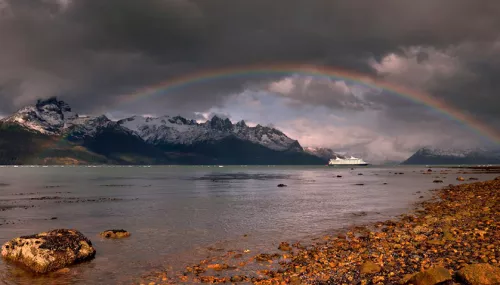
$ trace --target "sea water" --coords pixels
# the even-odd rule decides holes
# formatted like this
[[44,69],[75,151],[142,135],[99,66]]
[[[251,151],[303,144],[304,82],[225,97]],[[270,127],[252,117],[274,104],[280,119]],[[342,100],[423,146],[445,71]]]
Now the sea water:
[[[221,251],[246,248],[256,253],[276,249],[280,241],[292,241],[304,240],[353,225],[385,220],[412,209],[415,203],[430,195],[430,189],[456,182],[457,174],[439,174],[438,170],[428,175],[423,167],[370,168],[354,168],[251,166],[181,166],[115,167],[109,166],[81,167],[0,167],[0,244],[15,237],[60,228],[78,229],[92,241],[98,253],[93,261],[72,267],[69,273],[54,277],[35,276],[12,264],[0,260],[0,284],[130,284],[152,269],[163,268],[175,269],[203,259],[213,247]],[[100,232],[109,229],[124,229],[132,233],[130,238],[119,240],[105,240],[99,237]],[[493,174],[472,175],[482,180],[493,178]],[[436,177],[444,181],[443,185],[433,184]],[[276,187],[283,183],[288,187]]]

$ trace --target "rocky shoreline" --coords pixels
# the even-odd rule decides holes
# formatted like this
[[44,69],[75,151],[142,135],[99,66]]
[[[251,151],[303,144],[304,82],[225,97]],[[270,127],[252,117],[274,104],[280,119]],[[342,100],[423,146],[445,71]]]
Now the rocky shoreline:
[[[246,251],[230,251],[219,258],[207,259],[186,268],[184,272],[173,274],[169,272],[156,272],[143,277],[139,284],[193,284],[197,283],[280,284],[412,284],[420,285],[441,284],[500,284],[500,177],[491,181],[457,185],[450,185],[436,191],[432,199],[418,204],[419,208],[411,214],[402,215],[397,219],[380,222],[364,227],[356,226],[343,233],[333,236],[323,236],[316,242],[307,246],[296,243],[291,245],[283,241],[279,248],[280,254],[262,254],[256,255]],[[248,268],[256,268],[256,264],[262,266],[251,273]]]

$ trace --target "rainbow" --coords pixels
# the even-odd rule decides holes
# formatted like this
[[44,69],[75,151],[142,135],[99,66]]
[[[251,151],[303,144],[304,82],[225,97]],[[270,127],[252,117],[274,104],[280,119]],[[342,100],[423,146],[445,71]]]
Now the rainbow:
[[283,75],[293,74],[306,76],[323,77],[339,80],[363,86],[385,90],[391,93],[409,100],[415,103],[426,106],[450,119],[459,123],[467,127],[496,144],[500,144],[500,135],[499,131],[490,127],[473,116],[463,112],[449,104],[426,93],[391,83],[363,74],[331,67],[302,64],[267,64],[265,65],[252,65],[204,70],[166,80],[158,84],[141,89],[133,93],[120,96],[119,105],[134,102],[141,98],[167,94],[186,87],[222,79],[229,79],[241,77],[261,76],[270,74]]

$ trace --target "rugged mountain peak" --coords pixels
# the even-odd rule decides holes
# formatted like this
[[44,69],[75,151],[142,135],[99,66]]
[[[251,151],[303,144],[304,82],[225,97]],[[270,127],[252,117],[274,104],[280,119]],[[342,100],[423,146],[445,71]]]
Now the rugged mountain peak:
[[345,156],[335,152],[331,149],[330,148],[310,147],[305,147],[304,150],[306,152],[313,155],[324,159],[327,160],[334,158],[345,158]]
[[72,112],[71,108],[65,101],[59,100],[55,97],[52,97],[47,99],[41,99],[37,100],[37,102],[35,106],[38,111],[48,115],[49,113],[58,114],[62,120],[73,119],[77,117],[78,115]]
[[236,126],[239,128],[246,128],[247,126],[244,120],[242,120],[238,122],[237,121]]
[[232,123],[228,118],[224,119],[217,116],[214,116],[209,122],[210,127],[213,129],[221,131],[225,131],[230,130],[233,128],[233,124]]
[[196,124],[196,121],[192,120],[189,120],[183,117],[178,115],[179,116],[172,117],[172,118],[168,120],[172,123],[180,125],[191,125]]
[[99,115],[101,116],[98,116],[92,119],[96,122],[104,123],[111,122],[111,121],[108,117],[104,115]]
[[54,97],[51,98],[37,101],[36,105],[27,106],[19,110],[14,114],[4,120],[4,121],[21,125],[29,129],[37,131],[41,133],[52,135],[59,134],[64,126],[66,121],[76,119],[77,115],[71,112],[70,106],[63,101],[58,100]]
[[41,99],[37,100],[36,104],[27,106],[19,110],[14,114],[3,121],[16,124],[24,127],[27,129],[48,135],[63,135],[83,137],[91,136],[103,127],[107,126],[112,122],[104,115],[93,117],[81,117],[74,113],[69,105],[63,101],[59,100],[55,97],[45,99]]
[[38,99],[36,105],[35,105],[38,109],[42,109],[47,106],[51,107],[55,107],[54,106],[62,111],[71,112],[71,108],[68,104],[61,100],[58,100],[57,97],[51,97],[47,99]]

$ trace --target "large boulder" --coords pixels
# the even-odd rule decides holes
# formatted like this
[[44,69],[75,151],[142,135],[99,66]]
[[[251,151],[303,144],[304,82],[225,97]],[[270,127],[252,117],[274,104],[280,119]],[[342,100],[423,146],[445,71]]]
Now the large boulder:
[[489,264],[475,264],[471,265],[468,265],[464,267],[457,272],[457,276],[468,284],[473,285],[487,285],[500,284],[500,268],[493,266]]
[[452,276],[448,270],[442,267],[434,267],[425,271],[415,274],[406,284],[419,285],[434,285],[451,280],[452,280]]
[[2,247],[1,253],[3,258],[24,265],[29,269],[37,273],[45,273],[57,270],[73,264],[89,260],[95,257],[96,252],[92,245],[91,241],[78,231],[71,229],[58,229],[29,236],[22,236],[5,243]]

